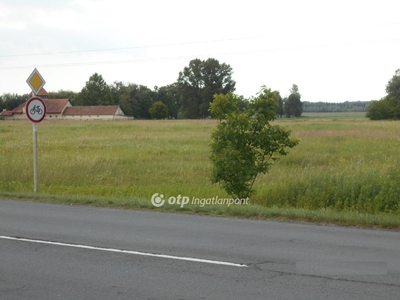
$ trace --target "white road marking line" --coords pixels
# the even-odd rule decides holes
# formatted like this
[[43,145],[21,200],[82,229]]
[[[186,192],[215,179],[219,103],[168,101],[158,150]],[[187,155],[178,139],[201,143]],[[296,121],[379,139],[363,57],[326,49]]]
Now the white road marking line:
[[91,246],[86,245],[72,244],[60,242],[56,242],[23,238],[7,236],[0,236],[0,239],[4,239],[11,240],[26,242],[44,244],[60,246],[77,248],[93,250],[105,251],[119,253],[146,256],[161,258],[173,259],[178,260],[195,262],[206,263],[210,264],[223,265],[237,267],[248,267],[247,265],[228,262],[222,261],[218,261],[203,259],[177,256],[160,254],[149,253],[136,251],[107,248]]

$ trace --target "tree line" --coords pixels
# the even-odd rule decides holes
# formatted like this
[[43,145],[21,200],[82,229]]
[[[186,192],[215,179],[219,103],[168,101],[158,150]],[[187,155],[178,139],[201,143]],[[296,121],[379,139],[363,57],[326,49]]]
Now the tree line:
[[320,113],[329,112],[366,112],[368,108],[372,101],[348,101],[340,103],[320,102],[313,102],[303,101],[303,112],[316,112]]
[[[176,82],[162,87],[156,86],[152,89],[140,84],[130,83],[126,84],[120,81],[116,81],[112,84],[107,84],[102,76],[96,73],[91,76],[79,93],[68,90],[62,90],[49,92],[49,98],[57,99],[68,98],[74,106],[119,105],[126,115],[141,119],[148,119],[152,118],[159,119],[181,119],[185,118],[194,119],[211,117],[209,106],[215,94],[226,94],[234,92],[236,83],[232,78],[233,71],[229,64],[221,63],[217,59],[210,58],[206,60],[194,59],[180,72]],[[303,112],[367,112],[366,116],[372,119],[400,119],[400,68],[386,86],[387,96],[378,101],[364,101],[336,103],[320,102],[303,102],[297,85],[293,84],[290,90],[290,95],[286,98],[282,98],[278,91],[274,91],[277,104],[276,113],[277,117],[300,117]],[[29,94],[3,94],[0,98],[0,112],[4,109],[11,110],[23,103],[29,98]],[[245,108],[252,100],[239,96],[241,108]]]
[[[212,113],[208,110],[215,94],[226,94],[235,92],[236,83],[232,78],[233,71],[230,65],[220,62],[212,57],[206,60],[194,59],[179,73],[177,81],[168,85],[151,89],[146,86],[134,83],[125,83],[118,81],[108,85],[102,76],[96,73],[91,76],[79,93],[68,90],[62,90],[49,92],[49,98],[54,99],[68,98],[73,106],[119,105],[125,114],[140,119],[163,119],[167,118],[174,119],[189,119],[210,118]],[[290,89],[291,94],[286,98],[282,98],[278,91],[274,91],[277,103],[276,114],[280,117],[300,117],[303,111],[303,105],[297,84]],[[10,110],[21,104],[28,99],[29,95],[4,94],[0,99],[0,112],[4,109]],[[240,107],[246,107],[252,100],[240,96]]]

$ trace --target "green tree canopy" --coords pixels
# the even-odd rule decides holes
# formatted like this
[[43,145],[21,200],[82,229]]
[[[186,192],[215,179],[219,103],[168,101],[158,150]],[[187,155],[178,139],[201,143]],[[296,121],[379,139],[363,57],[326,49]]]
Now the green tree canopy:
[[277,94],[276,101],[277,102],[276,115],[279,117],[283,117],[284,113],[284,105],[283,100],[279,92],[277,91],[274,92]]
[[366,116],[372,120],[393,119],[400,119],[400,69],[398,69],[395,74],[388,83],[386,87],[387,96],[378,101],[374,101],[368,108]]
[[160,101],[165,104],[168,108],[169,117],[174,119],[178,118],[179,104],[179,90],[178,85],[179,84],[176,83],[165,86],[159,87],[156,86],[154,89],[153,101],[158,102],[156,101]]
[[72,101],[76,98],[78,94],[77,93],[70,90],[59,90],[57,91],[53,91],[49,92],[49,99],[64,99],[66,98]]
[[110,88],[105,81],[101,75],[96,73],[91,76],[73,102],[74,102],[74,105],[96,106],[99,105],[111,105],[113,104],[112,100],[112,96]]
[[399,101],[400,101],[400,69],[396,70],[395,74],[392,78],[388,83],[386,87],[386,91],[389,97],[391,97]]
[[120,105],[121,109],[123,110],[124,114],[129,116],[133,116],[133,106],[132,108],[130,101],[129,103],[130,95],[130,91],[132,86],[131,84],[127,85],[120,81],[115,81],[110,87],[111,94],[113,99],[113,103],[116,104]]
[[301,100],[301,96],[299,92],[298,86],[295,84],[293,84],[291,89],[290,90],[291,93],[287,99],[285,99],[284,108],[285,113],[286,117],[290,117],[292,116],[297,117],[301,117],[301,115],[303,111],[303,104]]
[[133,117],[138,118],[150,119],[151,117],[149,110],[153,104],[152,91],[146,86],[142,85],[132,84],[130,87],[130,92],[129,97],[128,104],[133,111]]
[[226,94],[235,91],[235,82],[232,78],[232,69],[228,64],[222,63],[212,57],[204,61],[197,59],[190,61],[189,66],[185,67],[183,71],[179,73],[178,82],[180,93],[181,115],[186,118],[204,118],[210,116],[209,106],[212,101],[215,94]]
[[29,99],[29,95],[27,94],[20,95],[16,94],[11,94],[7,93],[0,96],[0,112],[4,109],[11,110],[15,108]]
[[372,120],[376,120],[391,119],[391,111],[390,102],[385,99],[383,99],[379,101],[373,101],[368,108],[366,115],[366,116]]
[[159,101],[155,102],[154,102],[152,106],[149,110],[150,116],[151,114],[152,119],[164,119],[168,118],[168,107],[163,102]]
[[268,173],[274,161],[281,155],[287,155],[287,148],[292,148],[297,145],[298,141],[290,138],[291,132],[277,125],[270,124],[276,117],[277,99],[278,93],[264,87],[258,95],[249,101],[247,108],[241,110],[239,97],[233,94],[216,94],[210,106],[211,113],[219,122],[212,134],[211,151],[210,159],[213,165],[212,176],[212,181],[221,185],[232,196],[243,199],[249,197],[253,190],[254,183],[259,174]]
[[149,110],[153,103],[153,93],[147,86],[129,83],[127,85],[122,82],[116,81],[110,88],[111,93],[114,104],[119,104],[126,115],[133,116],[136,118],[145,119],[150,119],[151,117]]

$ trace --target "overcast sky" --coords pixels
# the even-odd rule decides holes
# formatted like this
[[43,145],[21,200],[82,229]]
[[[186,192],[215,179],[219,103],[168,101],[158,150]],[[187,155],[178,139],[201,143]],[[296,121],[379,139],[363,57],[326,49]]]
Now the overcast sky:
[[97,72],[102,75],[108,84],[118,81],[145,85],[151,89],[173,83],[177,80],[179,73],[193,59],[215,58],[232,66],[236,83],[236,93],[247,97],[255,95],[263,84],[287,96],[293,83],[297,84],[303,101],[324,101],[328,102],[363,101],[378,99],[386,95],[385,86],[400,66],[400,0],[394,0],[265,0],[227,1],[217,0],[187,1],[169,0],[64,0],[0,0],[0,94],[7,93],[25,94],[31,91],[26,81],[35,66],[46,81],[45,89],[49,91],[68,90],[79,92],[91,75]]

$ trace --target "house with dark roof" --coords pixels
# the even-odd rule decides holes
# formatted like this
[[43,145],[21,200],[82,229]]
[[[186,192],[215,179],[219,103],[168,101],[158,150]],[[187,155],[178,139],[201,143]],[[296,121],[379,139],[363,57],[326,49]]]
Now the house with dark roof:
[[4,111],[0,113],[0,117],[3,119],[11,119],[16,120],[21,119],[25,119],[27,118],[25,114],[24,116],[24,110],[26,103],[27,102],[24,102],[12,110],[2,110]]
[[[45,119],[62,119],[63,111],[68,107],[72,106],[69,99],[43,99],[47,109],[47,111]],[[0,118],[7,120],[14,120],[27,119],[25,108],[27,101],[12,110],[6,110],[0,113]]]
[[[127,118],[119,106],[73,106],[68,99],[48,99],[48,93],[43,89],[36,95],[43,99],[47,110],[45,119],[62,120],[60,119],[81,120],[102,120],[123,119]],[[0,113],[0,118],[7,120],[14,120],[27,119],[25,108],[27,101],[12,110],[5,110]]]
[[69,100],[70,99],[46,99],[48,100],[44,100],[44,101],[46,105],[46,117],[44,117],[48,119],[57,118],[62,118],[64,112],[67,108],[72,106]]

